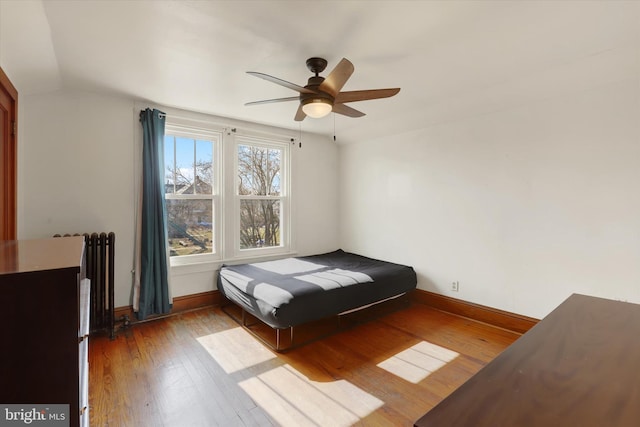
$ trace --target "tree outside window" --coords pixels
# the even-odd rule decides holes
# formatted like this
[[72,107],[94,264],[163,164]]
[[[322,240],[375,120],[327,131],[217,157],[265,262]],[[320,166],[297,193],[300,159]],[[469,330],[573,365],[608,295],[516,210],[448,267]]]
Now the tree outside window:
[[239,144],[237,152],[238,174],[238,195],[240,199],[240,250],[249,249],[275,247],[281,246],[281,221],[282,205],[281,174],[283,158],[283,149],[251,144]]

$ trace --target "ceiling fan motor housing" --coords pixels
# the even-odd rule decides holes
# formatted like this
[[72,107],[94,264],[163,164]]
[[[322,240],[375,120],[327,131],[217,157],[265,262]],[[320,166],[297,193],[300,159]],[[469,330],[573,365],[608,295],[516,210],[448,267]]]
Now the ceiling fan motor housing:
[[300,93],[300,101],[304,104],[310,102],[311,99],[324,99],[328,100],[330,104],[334,104],[334,97],[327,93],[318,89],[321,83],[325,80],[324,77],[317,76],[308,78],[308,84],[304,87],[315,92],[313,93]]
[[331,94],[319,89],[325,78],[317,75],[308,79],[308,83],[305,88],[315,93],[300,93],[300,104],[303,112],[310,117],[318,118],[323,117],[333,110],[334,98]]

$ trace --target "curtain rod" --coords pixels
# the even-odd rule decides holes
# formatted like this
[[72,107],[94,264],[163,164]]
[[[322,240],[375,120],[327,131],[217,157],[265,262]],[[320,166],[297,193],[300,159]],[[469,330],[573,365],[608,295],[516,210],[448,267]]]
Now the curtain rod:
[[[158,115],[159,118],[161,119],[166,118],[167,114],[156,109],[151,110],[157,110],[159,114]],[[141,121],[142,115],[145,111],[150,109],[151,108],[148,108],[140,110],[139,116],[139,120]]]

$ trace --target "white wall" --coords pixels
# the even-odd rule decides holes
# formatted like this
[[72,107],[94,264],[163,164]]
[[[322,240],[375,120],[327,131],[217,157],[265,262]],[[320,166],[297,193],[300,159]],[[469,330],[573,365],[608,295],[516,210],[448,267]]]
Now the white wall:
[[18,216],[18,238],[22,239],[51,237],[54,233],[116,232],[115,288],[116,306],[127,305],[129,300],[133,251],[134,216],[133,209],[133,124],[132,102],[123,99],[80,93],[55,92],[50,94],[25,96],[20,99],[23,112],[20,121],[23,130],[18,142],[20,149],[18,163],[18,192],[20,200]]
[[[79,92],[60,91],[47,94],[22,96],[20,100],[21,114],[20,119],[18,189],[19,196],[18,235],[20,239],[49,237],[56,233],[112,231],[116,234],[115,288],[115,307],[130,305],[133,258],[134,226],[134,145],[140,131],[134,110],[137,103],[130,99]],[[337,147],[327,139],[312,135],[303,135],[303,148],[293,148],[293,191],[296,197],[292,208],[294,217],[296,247],[299,254],[309,254],[337,249]],[[217,265],[200,265],[195,267],[172,268],[173,295],[178,296],[214,290],[214,275]]]
[[[612,81],[605,75],[600,85],[489,113],[427,126],[383,138],[340,147],[341,216],[341,244],[345,249],[414,266],[419,276],[418,288],[540,319],[573,292],[640,303],[640,80],[636,60],[635,77]],[[451,281],[460,281],[460,292],[451,292]]]

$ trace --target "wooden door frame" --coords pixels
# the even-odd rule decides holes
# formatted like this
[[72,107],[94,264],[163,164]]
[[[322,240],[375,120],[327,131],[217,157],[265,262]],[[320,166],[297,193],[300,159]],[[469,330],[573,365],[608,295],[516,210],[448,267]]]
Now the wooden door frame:
[[0,135],[5,141],[0,148],[2,151],[2,164],[0,180],[0,189],[1,193],[0,200],[0,207],[3,211],[3,220],[0,226],[0,240],[15,240],[17,235],[17,154],[18,92],[0,66],[0,91],[9,96],[8,125],[4,131],[4,135]]

